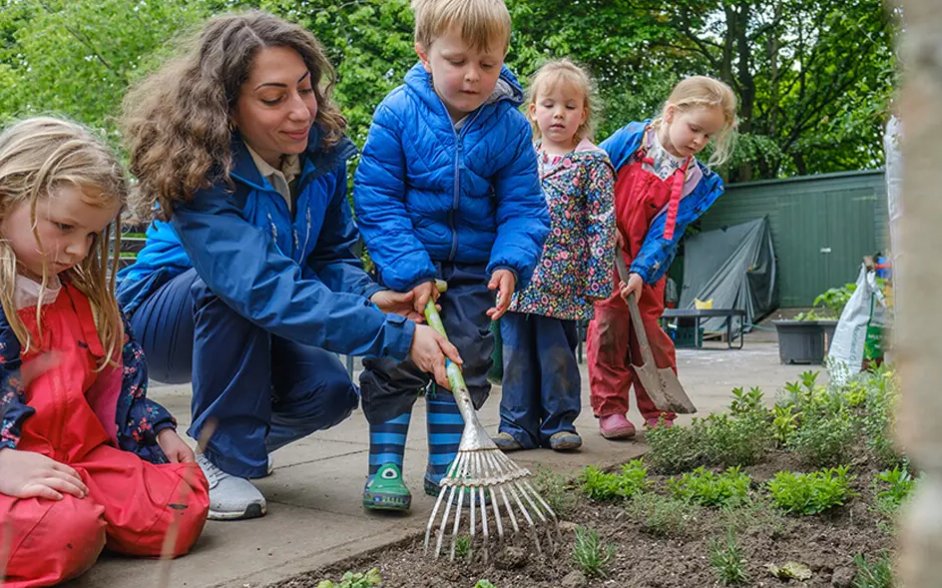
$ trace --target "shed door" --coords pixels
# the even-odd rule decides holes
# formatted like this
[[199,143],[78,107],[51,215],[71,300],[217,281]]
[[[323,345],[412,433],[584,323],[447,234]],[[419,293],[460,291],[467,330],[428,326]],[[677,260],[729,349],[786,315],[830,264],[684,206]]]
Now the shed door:
[[791,283],[787,293],[783,290],[780,302],[783,307],[810,306],[817,295],[831,287],[837,287],[856,279],[862,256],[874,253],[877,249],[874,225],[875,192],[869,189],[858,189],[836,190],[790,195],[781,207],[782,230],[780,235],[781,251],[793,252],[793,255],[779,256],[779,268],[781,280]]

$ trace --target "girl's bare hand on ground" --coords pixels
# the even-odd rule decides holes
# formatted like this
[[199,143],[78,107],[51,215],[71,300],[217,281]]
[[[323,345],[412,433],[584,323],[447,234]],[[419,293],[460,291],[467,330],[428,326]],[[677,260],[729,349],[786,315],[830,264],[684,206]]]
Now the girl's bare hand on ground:
[[445,356],[449,359],[460,366],[463,362],[456,348],[444,337],[426,325],[417,325],[410,350],[410,358],[417,367],[427,373],[433,374],[435,380],[438,385],[450,390],[445,367]]
[[423,316],[426,305],[429,300],[437,301],[440,295],[440,293],[434,281],[427,281],[413,288],[411,292],[413,296],[413,307],[415,312]]
[[0,494],[21,498],[43,498],[60,501],[65,493],[79,498],[84,498],[88,493],[88,488],[74,469],[39,453],[28,451],[5,448],[0,450]]
[[497,300],[496,305],[486,311],[487,316],[492,320],[497,320],[508,310],[515,289],[516,279],[512,271],[505,269],[499,269],[494,271],[488,285],[489,290],[497,290]]
[[620,297],[627,302],[629,295],[634,294],[636,302],[640,300],[643,284],[643,280],[639,274],[635,273],[630,273],[629,276],[628,283],[623,282],[619,282]]
[[157,436],[157,441],[159,446],[171,463],[187,463],[195,461],[194,452],[173,429],[168,428],[159,432]]
[[424,316],[421,312],[417,312],[415,308],[415,291],[404,292],[398,292],[391,290],[383,290],[373,294],[370,299],[371,302],[384,312],[402,315],[411,320],[418,323],[424,322]]

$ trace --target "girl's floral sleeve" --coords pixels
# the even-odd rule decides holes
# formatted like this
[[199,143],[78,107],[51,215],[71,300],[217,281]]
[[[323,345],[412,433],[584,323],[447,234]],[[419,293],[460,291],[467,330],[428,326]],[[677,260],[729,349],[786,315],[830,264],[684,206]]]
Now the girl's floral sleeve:
[[24,388],[20,373],[20,345],[2,313],[0,311],[0,448],[15,448],[19,441],[21,428],[23,421],[34,413],[34,409],[25,403]]
[[118,422],[118,440],[122,449],[132,451],[149,461],[160,463],[166,461],[157,444],[156,436],[162,430],[176,427],[176,421],[162,405],[146,397],[147,385],[147,371],[142,348],[132,336],[127,320],[125,322],[126,337],[122,355],[123,364],[122,385],[118,408],[118,415],[126,415],[124,419]]
[[601,156],[591,160],[586,167],[586,177],[584,182],[588,217],[588,245],[589,251],[586,290],[586,297],[594,299],[605,299],[612,295],[612,278],[615,238],[614,187],[614,172],[608,157]]

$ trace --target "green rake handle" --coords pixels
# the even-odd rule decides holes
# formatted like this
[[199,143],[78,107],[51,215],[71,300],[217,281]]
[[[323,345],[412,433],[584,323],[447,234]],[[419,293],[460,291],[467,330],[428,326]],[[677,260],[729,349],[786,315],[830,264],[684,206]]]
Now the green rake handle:
[[[465,395],[469,395],[460,367],[446,357],[446,372],[448,380],[453,392],[457,396],[461,390]],[[434,300],[430,299],[427,303],[424,312],[427,324],[447,340],[449,340]]]

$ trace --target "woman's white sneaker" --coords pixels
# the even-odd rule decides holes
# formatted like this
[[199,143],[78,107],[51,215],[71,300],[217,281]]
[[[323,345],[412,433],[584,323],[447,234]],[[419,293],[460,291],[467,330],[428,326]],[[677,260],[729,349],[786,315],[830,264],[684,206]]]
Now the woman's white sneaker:
[[210,505],[208,517],[211,520],[237,520],[255,518],[263,516],[267,510],[266,500],[259,490],[247,479],[228,474],[220,469],[202,454],[198,454],[196,460],[209,482],[209,491]]

